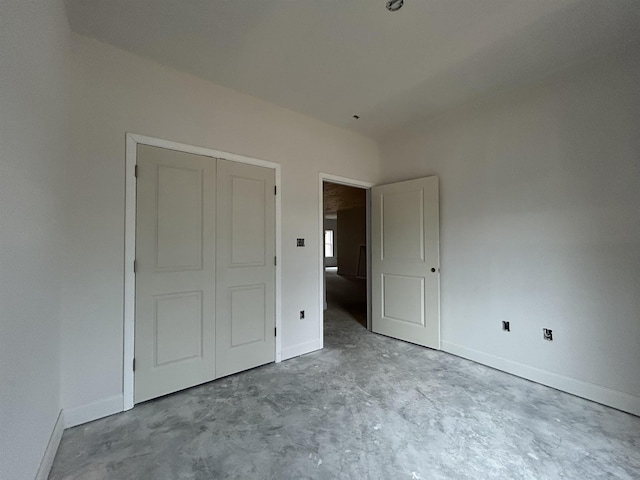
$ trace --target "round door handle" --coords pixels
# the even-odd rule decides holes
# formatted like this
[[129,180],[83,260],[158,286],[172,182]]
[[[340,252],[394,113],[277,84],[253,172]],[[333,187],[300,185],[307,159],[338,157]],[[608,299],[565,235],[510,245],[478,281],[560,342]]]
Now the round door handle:
[[431,270],[432,273],[435,273],[436,272],[436,268],[432,267]]

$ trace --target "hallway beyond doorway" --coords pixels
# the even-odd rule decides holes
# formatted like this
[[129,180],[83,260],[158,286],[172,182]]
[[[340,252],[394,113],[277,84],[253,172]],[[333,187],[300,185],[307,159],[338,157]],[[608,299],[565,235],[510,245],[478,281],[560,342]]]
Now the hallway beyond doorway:
[[367,327],[367,283],[366,278],[354,277],[338,275],[336,267],[328,267],[325,269],[326,279],[326,296],[328,308],[336,310],[341,310],[354,319],[365,328]]

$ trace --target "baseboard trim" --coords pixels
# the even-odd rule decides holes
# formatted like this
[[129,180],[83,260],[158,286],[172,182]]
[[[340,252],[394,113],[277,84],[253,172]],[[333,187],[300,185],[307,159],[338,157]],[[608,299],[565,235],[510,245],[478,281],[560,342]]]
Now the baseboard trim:
[[123,411],[123,394],[120,394],[102,399],[92,403],[75,407],[64,409],[65,428],[69,428],[108,416]]
[[64,415],[62,409],[58,415],[44,454],[35,478],[35,480],[47,480],[49,476],[63,433],[64,429]]
[[321,339],[317,339],[310,341],[306,342],[282,349],[282,360],[286,360],[292,358],[308,353],[322,349],[322,343]]
[[629,413],[640,416],[640,398],[626,393],[550,372],[462,346],[449,342],[443,341],[441,346],[443,351],[538,383]]

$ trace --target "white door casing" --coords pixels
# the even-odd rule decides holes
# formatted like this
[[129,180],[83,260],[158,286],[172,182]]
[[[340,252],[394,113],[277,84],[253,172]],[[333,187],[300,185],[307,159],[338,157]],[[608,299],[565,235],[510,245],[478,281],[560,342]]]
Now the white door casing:
[[138,165],[136,247],[135,353],[136,357],[134,399],[137,403],[276,360],[275,343],[276,273],[275,260],[276,244],[275,191],[276,171],[271,168],[235,162],[140,144],[137,151]]
[[[366,209],[367,233],[367,259],[366,263],[367,267],[367,329],[371,331],[371,281],[370,242],[371,223],[370,225],[371,207],[370,196],[373,183],[351,178],[320,172],[319,177],[318,191],[319,193],[318,202],[319,208],[318,212],[319,218],[319,245],[324,246],[324,182],[328,182],[365,189],[367,197]],[[318,336],[320,340],[319,344],[319,348],[323,348],[325,289],[324,247],[319,249],[319,269],[318,267],[319,274],[318,317],[323,320],[319,324]]]
[[[128,132],[126,136],[125,177],[125,221],[124,256],[124,288],[123,292],[124,314],[123,345],[123,401],[121,410],[125,411],[134,407],[134,393],[135,381],[134,377],[135,329],[136,279],[134,265],[136,244],[137,180],[136,175],[138,152],[138,147],[144,145],[152,146],[214,158],[222,158],[239,163],[264,167],[273,170],[278,191],[275,201],[275,255],[280,259],[282,246],[281,235],[282,213],[282,204],[280,192],[281,180],[281,164],[229,152]],[[275,324],[280,332],[282,293],[282,272],[281,261],[275,267]],[[275,348],[276,363],[282,360],[282,334],[276,337]]]
[[215,185],[216,167],[215,160],[207,157],[143,145],[139,145],[138,150],[137,216],[136,248],[135,397],[136,403],[212,380],[215,376]]
[[271,362],[275,361],[275,225],[274,221],[275,199],[275,177],[272,169],[238,163],[219,159],[217,170],[217,238],[216,363],[216,378],[221,377]]
[[372,242],[372,328],[374,332],[435,349],[440,349],[439,292],[439,206],[438,177],[433,176],[380,186],[372,187]]

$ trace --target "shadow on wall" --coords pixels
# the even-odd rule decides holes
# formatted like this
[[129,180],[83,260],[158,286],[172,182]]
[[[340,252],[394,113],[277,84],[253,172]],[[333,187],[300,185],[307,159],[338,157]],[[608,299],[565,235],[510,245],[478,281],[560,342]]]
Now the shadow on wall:
[[366,262],[366,209],[364,206],[338,211],[337,216],[337,229],[339,233],[338,241],[336,242],[338,274],[340,275],[366,278],[367,267]]

